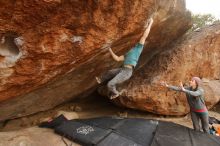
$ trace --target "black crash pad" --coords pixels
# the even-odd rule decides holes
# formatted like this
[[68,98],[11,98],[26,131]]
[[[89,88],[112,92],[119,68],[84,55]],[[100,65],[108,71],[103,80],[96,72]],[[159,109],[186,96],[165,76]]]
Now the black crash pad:
[[141,119],[137,118],[129,118],[107,117],[101,117],[99,118],[85,119],[69,120],[62,122],[54,128],[56,133],[66,137],[73,141],[78,143],[84,146],[220,146],[220,138],[212,135],[201,132],[193,131],[195,130],[170,122],[166,122],[154,120]]

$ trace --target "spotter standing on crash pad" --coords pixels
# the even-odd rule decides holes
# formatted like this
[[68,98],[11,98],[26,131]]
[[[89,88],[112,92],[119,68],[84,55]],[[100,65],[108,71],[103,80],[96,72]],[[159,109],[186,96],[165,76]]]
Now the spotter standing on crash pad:
[[209,133],[209,129],[208,112],[207,108],[205,104],[204,97],[204,90],[201,86],[202,82],[200,78],[198,77],[193,77],[189,82],[190,86],[188,87],[183,87],[182,81],[180,84],[180,87],[169,85],[165,82],[161,82],[162,85],[170,89],[177,91],[181,91],[185,93],[189,104],[190,108],[191,117],[194,129],[194,130],[199,131],[200,131],[200,121],[201,121],[203,132],[208,133]]
[[111,93],[112,94],[110,98],[111,99],[117,98],[120,94],[120,92],[116,90],[116,85],[124,82],[130,78],[132,76],[133,70],[137,64],[140,56],[142,52],[144,45],[145,41],[149,34],[153,21],[153,20],[151,17],[150,20],[145,31],[140,40],[139,43],[137,43],[135,47],[134,47],[130,50],[124,55],[120,56],[118,56],[114,53],[110,47],[109,46],[109,51],[115,61],[122,61],[124,62],[122,67],[110,70],[99,77],[96,77],[96,79],[99,84],[105,81],[110,80],[107,84],[108,89]]

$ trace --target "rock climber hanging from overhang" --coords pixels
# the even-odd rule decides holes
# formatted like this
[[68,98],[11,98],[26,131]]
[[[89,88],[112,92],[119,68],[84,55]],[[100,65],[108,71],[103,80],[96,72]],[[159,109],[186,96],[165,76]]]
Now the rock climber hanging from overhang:
[[150,18],[148,23],[147,26],[147,27],[138,43],[130,50],[124,55],[120,56],[118,56],[114,53],[110,47],[108,49],[111,55],[115,61],[119,62],[123,62],[123,66],[122,67],[113,69],[103,74],[99,77],[96,77],[96,80],[99,84],[104,82],[107,81],[108,81],[107,85],[109,92],[110,90],[111,96],[110,94],[110,99],[114,99],[118,97],[121,93],[116,89],[116,85],[120,84],[124,82],[129,79],[132,75],[133,71],[135,68],[138,62],[138,61],[143,49],[145,41],[148,36],[150,32],[151,27],[153,23],[153,18]]

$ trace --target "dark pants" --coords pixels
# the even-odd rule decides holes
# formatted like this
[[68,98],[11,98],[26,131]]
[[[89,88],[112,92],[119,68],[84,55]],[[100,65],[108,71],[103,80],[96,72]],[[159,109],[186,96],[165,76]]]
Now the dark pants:
[[199,131],[200,131],[201,127],[200,126],[200,121],[201,121],[203,132],[208,133],[209,133],[209,127],[208,114],[204,114],[193,112],[191,112],[191,117],[194,129],[194,130]]
[[108,90],[114,94],[117,94],[118,96],[119,93],[116,88],[116,85],[119,84],[123,83],[124,82],[129,79],[132,75],[133,69],[128,68],[124,67],[120,68],[118,68],[110,70],[106,73],[101,76],[100,78],[102,82],[104,82],[110,80],[107,84]]

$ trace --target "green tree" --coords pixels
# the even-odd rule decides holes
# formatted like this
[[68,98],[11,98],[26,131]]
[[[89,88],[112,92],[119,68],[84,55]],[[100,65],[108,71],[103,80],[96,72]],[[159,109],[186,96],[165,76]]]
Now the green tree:
[[203,15],[199,14],[195,14],[197,15],[192,15],[192,17],[193,25],[191,29],[192,31],[197,30],[205,26],[210,25],[218,21],[219,23],[219,20],[212,15],[210,14],[205,14]]

